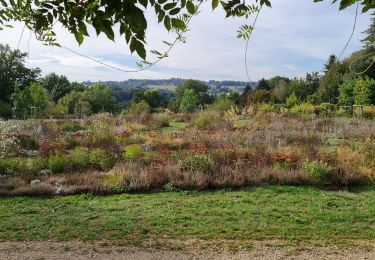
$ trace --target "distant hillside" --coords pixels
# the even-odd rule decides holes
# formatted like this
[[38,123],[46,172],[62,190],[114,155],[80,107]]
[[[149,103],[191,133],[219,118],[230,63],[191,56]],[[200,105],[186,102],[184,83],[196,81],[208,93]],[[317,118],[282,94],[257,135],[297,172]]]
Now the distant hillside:
[[[172,78],[170,79],[131,79],[124,81],[107,81],[101,82],[111,87],[116,88],[148,88],[174,91],[176,85],[181,83],[186,79],[176,78]],[[246,86],[247,82],[239,81],[222,81],[210,80],[204,82],[209,85],[211,92],[225,92],[236,91],[241,92],[245,86]],[[90,86],[96,82],[87,81],[83,83]],[[249,84],[254,88],[256,83],[252,82]]]

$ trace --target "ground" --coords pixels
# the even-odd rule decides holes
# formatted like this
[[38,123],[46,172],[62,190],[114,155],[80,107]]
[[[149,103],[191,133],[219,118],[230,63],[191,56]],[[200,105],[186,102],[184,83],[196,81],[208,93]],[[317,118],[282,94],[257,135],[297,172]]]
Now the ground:
[[44,259],[83,259],[121,258],[125,256],[129,258],[146,259],[153,255],[155,259],[188,258],[228,258],[239,259],[258,258],[275,259],[295,257],[301,259],[322,258],[373,259],[375,255],[375,187],[348,188],[347,190],[326,190],[310,187],[274,186],[268,186],[238,190],[224,190],[200,192],[193,191],[169,192],[141,194],[126,194],[107,196],[95,196],[88,194],[73,196],[43,198],[39,197],[24,197],[0,198],[0,259]]
[[61,259],[67,260],[74,259],[94,259],[158,259],[310,259],[375,259],[375,251],[364,248],[348,248],[344,249],[337,247],[318,247],[299,249],[295,247],[285,247],[257,246],[251,249],[235,251],[221,250],[220,251],[187,249],[181,250],[172,250],[149,248],[141,248],[116,245],[110,245],[106,243],[73,241],[75,242],[12,242],[0,243],[0,259],[8,260],[31,259],[46,259],[50,260]]

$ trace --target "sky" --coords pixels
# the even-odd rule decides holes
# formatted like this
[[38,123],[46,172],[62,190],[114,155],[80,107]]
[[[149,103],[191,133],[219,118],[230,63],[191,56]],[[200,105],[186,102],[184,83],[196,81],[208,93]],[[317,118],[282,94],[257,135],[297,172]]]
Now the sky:
[[[244,63],[245,41],[236,37],[239,26],[252,23],[253,16],[247,20],[240,18],[225,18],[224,11],[219,8],[212,12],[210,1],[203,3],[200,13],[192,19],[189,27],[190,31],[186,35],[186,43],[178,43],[168,57],[146,71],[135,73],[126,73],[110,69],[58,47],[48,47],[37,41],[29,31],[25,30],[20,42],[19,49],[30,54],[26,62],[28,67],[40,67],[44,75],[52,72],[65,75],[72,81],[120,81],[130,79],[162,79],[174,77],[207,80],[231,80],[248,81]],[[338,5],[326,1],[314,4],[312,0],[272,0],[272,8],[263,8],[249,44],[247,59],[250,77],[252,81],[277,75],[291,77],[300,77],[311,71],[321,71],[330,54],[340,55],[352,31],[356,8],[353,6],[343,11],[339,11]],[[91,37],[86,39],[80,47],[73,37],[62,28],[56,28],[59,43],[83,54],[111,65],[126,69],[137,69],[136,62],[140,60],[135,54],[131,55],[125,40],[117,36],[114,43],[102,35],[97,37],[93,30],[89,31]],[[163,26],[158,24],[152,10],[148,10],[147,49],[165,50],[167,46],[163,44],[163,40],[172,41],[175,35],[167,32]],[[361,48],[362,32],[366,30],[370,23],[370,15],[359,13],[355,34],[343,57]],[[14,28],[0,31],[0,43],[16,48],[20,39],[22,28],[22,24],[14,24]],[[151,55],[149,60],[154,60]]]

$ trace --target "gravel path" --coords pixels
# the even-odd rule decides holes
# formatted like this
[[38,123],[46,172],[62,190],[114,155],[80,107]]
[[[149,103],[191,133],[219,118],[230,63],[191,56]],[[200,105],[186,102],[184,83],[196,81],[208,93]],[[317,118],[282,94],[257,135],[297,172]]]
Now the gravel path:
[[19,260],[27,259],[38,260],[46,259],[50,260],[61,259],[67,260],[74,259],[83,259],[112,259],[171,259],[356,259],[375,259],[375,250],[373,247],[365,249],[353,248],[344,249],[333,247],[320,247],[301,250],[297,250],[291,247],[276,247],[256,246],[252,249],[244,251],[231,252],[226,250],[210,251],[198,250],[190,249],[177,251],[160,249],[154,249],[138,248],[126,246],[120,246],[105,244],[98,242],[85,242],[75,241],[73,242],[4,242],[0,243],[0,260],[6,260],[10,259]]

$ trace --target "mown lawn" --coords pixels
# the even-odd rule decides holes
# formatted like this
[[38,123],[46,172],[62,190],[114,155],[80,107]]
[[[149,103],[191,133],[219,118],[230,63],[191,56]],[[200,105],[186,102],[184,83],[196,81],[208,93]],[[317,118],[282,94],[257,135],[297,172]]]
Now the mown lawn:
[[91,240],[114,239],[118,241],[140,241],[153,237],[177,239],[181,240],[192,238],[212,240],[217,239],[234,239],[239,241],[252,240],[267,240],[276,239],[309,243],[317,242],[339,244],[345,241],[358,240],[375,241],[375,187],[370,187],[353,190],[349,192],[325,191],[314,188],[279,186],[267,186],[237,191],[187,192],[171,192],[147,194],[128,194],[109,196],[96,196],[86,195],[46,198],[28,197],[0,198],[0,241],[33,240],[71,240],[76,239]]

